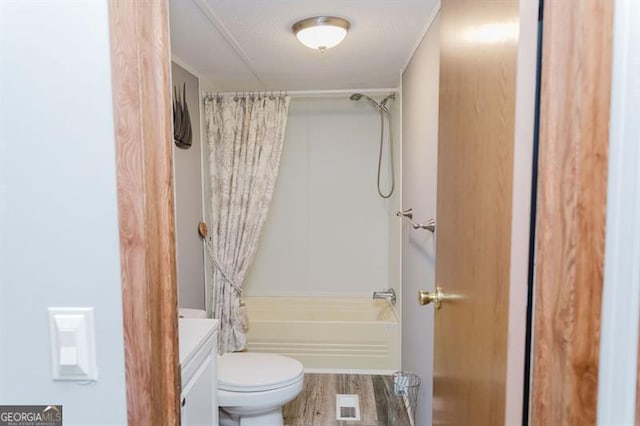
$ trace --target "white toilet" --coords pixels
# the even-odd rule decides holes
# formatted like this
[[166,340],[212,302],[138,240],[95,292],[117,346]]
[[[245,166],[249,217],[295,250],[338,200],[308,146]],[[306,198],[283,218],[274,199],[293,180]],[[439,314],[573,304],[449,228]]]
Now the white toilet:
[[[282,355],[267,353],[237,352],[239,353],[228,353],[218,357],[217,363],[218,383],[217,387],[218,405],[224,411],[229,414],[231,419],[241,426],[283,426],[282,408],[285,404],[292,400],[302,391],[304,374],[303,366],[299,361]],[[179,315],[185,318],[201,318],[206,316],[204,311],[188,309],[179,309]],[[221,417],[221,425],[225,424]]]
[[248,353],[231,353],[225,354],[218,358],[218,403],[223,410],[239,420],[241,426],[283,426],[282,406],[294,399],[302,390],[304,373],[302,364],[298,361],[288,357],[275,354],[246,352]]

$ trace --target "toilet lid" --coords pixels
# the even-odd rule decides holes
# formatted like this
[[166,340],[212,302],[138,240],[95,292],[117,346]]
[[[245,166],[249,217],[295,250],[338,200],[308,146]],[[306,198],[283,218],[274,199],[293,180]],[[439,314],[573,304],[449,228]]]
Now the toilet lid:
[[218,389],[239,392],[251,392],[271,390],[286,386],[299,380],[303,374],[303,366],[299,361],[282,355],[265,353],[227,353],[218,358]]

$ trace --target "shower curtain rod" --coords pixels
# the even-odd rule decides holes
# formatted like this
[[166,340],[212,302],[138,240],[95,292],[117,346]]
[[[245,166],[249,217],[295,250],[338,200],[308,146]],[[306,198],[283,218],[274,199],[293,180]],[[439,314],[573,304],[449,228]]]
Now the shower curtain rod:
[[257,90],[222,92],[213,92],[211,91],[205,92],[204,96],[231,96],[255,93],[253,94],[264,93],[277,95],[282,94],[286,94],[292,97],[329,97],[346,95],[350,95],[354,93],[359,93],[371,95],[385,95],[391,93],[399,93],[399,88],[376,88],[374,89],[349,89],[327,90]]

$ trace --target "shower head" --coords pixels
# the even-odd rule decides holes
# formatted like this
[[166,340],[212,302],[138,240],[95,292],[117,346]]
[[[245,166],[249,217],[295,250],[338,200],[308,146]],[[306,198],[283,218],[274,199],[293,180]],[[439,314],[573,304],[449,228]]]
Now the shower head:
[[[381,197],[386,199],[390,197],[394,190],[395,182],[394,174],[393,147],[393,133],[391,130],[392,117],[390,112],[385,105],[389,100],[394,100],[396,94],[392,93],[387,96],[379,103],[370,97],[361,93],[354,93],[350,96],[350,100],[355,101],[360,101],[363,97],[379,111],[380,115],[380,147],[378,159],[377,186],[378,193]],[[383,148],[385,121],[385,116],[388,123],[389,150],[391,173],[391,187],[389,192],[385,194],[381,188],[381,169]]]
[[385,109],[385,108],[376,102],[375,100],[368,96],[360,93],[355,93],[350,96],[351,100],[355,101],[359,101],[363,97],[372,104],[375,108],[381,112]]

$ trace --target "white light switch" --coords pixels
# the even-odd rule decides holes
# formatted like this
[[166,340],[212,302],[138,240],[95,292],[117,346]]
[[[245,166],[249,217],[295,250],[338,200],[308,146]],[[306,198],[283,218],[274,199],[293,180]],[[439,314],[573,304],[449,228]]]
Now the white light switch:
[[84,381],[97,379],[97,373],[93,313],[93,308],[48,308],[52,357],[53,379],[58,380],[79,380]]
[[67,347],[63,346],[60,350],[60,366],[72,367],[78,365],[77,350],[75,347]]

